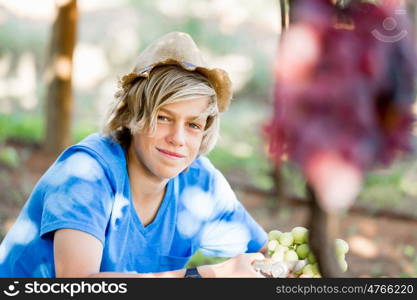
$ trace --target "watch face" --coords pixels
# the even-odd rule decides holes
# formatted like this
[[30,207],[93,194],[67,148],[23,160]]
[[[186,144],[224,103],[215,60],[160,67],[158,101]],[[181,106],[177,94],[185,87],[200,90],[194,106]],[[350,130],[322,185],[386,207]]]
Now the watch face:
[[201,276],[198,271],[197,268],[191,268],[187,269],[184,277],[187,278],[201,278]]

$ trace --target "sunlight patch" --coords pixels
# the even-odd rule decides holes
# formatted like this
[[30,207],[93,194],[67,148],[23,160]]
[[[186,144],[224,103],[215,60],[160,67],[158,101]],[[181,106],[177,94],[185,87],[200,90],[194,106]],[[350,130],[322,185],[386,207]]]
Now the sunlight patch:
[[348,239],[348,242],[352,253],[357,254],[357,255],[366,259],[373,259],[377,258],[379,253],[377,244],[373,241],[370,239],[360,235],[354,235]]
[[22,217],[19,221],[19,218],[9,231],[6,239],[5,239],[0,247],[0,263],[3,263],[8,253],[15,244],[29,244],[35,237],[38,232],[37,225],[26,217]]
[[187,210],[196,218],[203,220],[208,220],[213,212],[215,203],[213,198],[211,197],[209,193],[205,192],[200,188],[195,187],[191,187],[184,190],[181,196],[186,210]]
[[204,169],[206,169],[210,171],[214,170],[214,167],[210,161],[206,156],[201,156],[198,160],[200,161],[201,165]]
[[218,171],[217,170],[214,184],[216,193],[215,196],[219,203],[222,208],[226,211],[233,211],[235,206],[237,203],[237,199],[235,194],[231,188],[229,184],[222,174]]
[[2,244],[0,246],[0,263],[1,265],[4,261],[7,255],[8,251],[10,247],[8,246],[10,245],[7,240],[4,240]]
[[48,195],[46,199],[46,207],[52,215],[56,216],[60,216],[67,212],[73,211],[72,210],[73,206],[73,202],[68,200],[68,195],[61,192],[56,192]]
[[77,152],[68,158],[65,167],[65,171],[71,176],[77,177],[89,181],[94,181],[98,180],[104,176],[103,170],[97,161],[89,155],[85,153],[81,152]]
[[178,213],[178,218],[177,227],[180,234],[188,238],[192,237],[197,233],[201,226],[201,219],[197,219],[194,215],[187,210],[182,211]]
[[116,228],[118,225],[118,220],[122,218],[123,216],[123,212],[122,212],[125,207],[128,207],[130,202],[129,201],[127,198],[120,194],[116,194],[112,211],[111,220],[111,224],[113,228]]
[[231,257],[243,253],[247,251],[247,246],[250,240],[250,235],[245,225],[237,222],[217,222],[209,224],[204,228],[201,239],[202,251],[208,255]]
[[28,218],[24,218],[15,224],[18,226],[14,226],[11,230],[10,235],[11,236],[14,243],[21,244],[27,244],[31,242],[34,238],[36,235],[38,231],[36,224],[29,219]]
[[88,181],[96,181],[104,177],[104,173],[99,163],[92,157],[90,155],[83,152],[76,152],[69,157],[63,161],[58,163],[55,170],[57,174],[52,174],[56,176],[49,176],[49,183],[55,185],[60,185],[66,182],[69,178],[74,177],[82,179]]

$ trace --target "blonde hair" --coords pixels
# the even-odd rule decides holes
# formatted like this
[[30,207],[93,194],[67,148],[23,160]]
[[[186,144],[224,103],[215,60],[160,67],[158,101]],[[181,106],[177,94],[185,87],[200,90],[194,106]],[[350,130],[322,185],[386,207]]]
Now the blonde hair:
[[203,138],[199,151],[199,155],[205,154],[211,151],[216,144],[219,134],[219,114],[217,103],[216,95],[207,78],[198,72],[185,70],[180,67],[172,65],[156,67],[150,71],[148,79],[140,77],[132,85],[126,94],[116,97],[116,101],[110,108],[107,119],[103,129],[103,133],[109,136],[120,144],[125,148],[129,147],[131,141],[132,135],[142,130],[149,129],[151,134],[154,134],[157,126],[157,113],[163,106],[175,102],[194,99],[199,97],[208,96],[210,100],[208,107],[201,117],[207,117],[206,126],[203,133]]

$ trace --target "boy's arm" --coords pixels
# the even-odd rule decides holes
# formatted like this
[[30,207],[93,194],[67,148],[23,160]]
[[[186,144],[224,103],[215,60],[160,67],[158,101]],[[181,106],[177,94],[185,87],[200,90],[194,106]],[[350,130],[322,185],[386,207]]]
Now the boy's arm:
[[[186,269],[157,273],[149,273],[137,274],[109,272],[99,272],[102,256],[103,246],[99,240],[90,234],[78,230],[68,229],[60,229],[55,232],[54,237],[54,254],[56,277],[138,277],[152,277],[156,278],[165,277],[175,277],[179,278],[184,277]],[[263,277],[253,269],[252,264],[256,259],[263,259],[262,253],[251,253],[237,256],[219,264],[200,266],[198,270],[202,277]]]

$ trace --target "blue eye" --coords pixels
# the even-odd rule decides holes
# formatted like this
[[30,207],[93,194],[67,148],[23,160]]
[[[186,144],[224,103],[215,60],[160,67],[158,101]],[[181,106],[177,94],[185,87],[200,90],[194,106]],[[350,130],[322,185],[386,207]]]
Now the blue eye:
[[158,117],[157,115],[157,120],[160,121],[169,121],[168,117],[160,115]]
[[201,128],[201,126],[197,124],[193,123],[189,123],[189,127],[193,129],[197,129],[200,130]]

